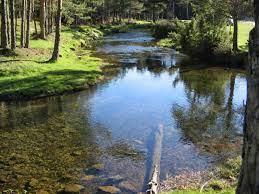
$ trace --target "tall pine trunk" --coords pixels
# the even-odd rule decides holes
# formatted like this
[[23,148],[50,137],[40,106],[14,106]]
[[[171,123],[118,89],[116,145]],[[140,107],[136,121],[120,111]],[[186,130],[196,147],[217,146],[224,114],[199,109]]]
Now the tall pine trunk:
[[30,44],[30,28],[31,12],[31,0],[27,0],[27,11],[26,20],[27,24],[26,33],[26,40],[25,47],[28,48],[29,48]]
[[7,17],[6,13],[7,9],[7,1],[5,0],[1,0],[1,15],[2,13],[1,18],[1,47],[4,49],[8,49],[8,40],[7,23]]
[[55,39],[54,48],[53,52],[52,57],[50,60],[50,62],[54,62],[58,60],[59,56],[60,49],[61,33],[61,24],[62,8],[62,0],[58,0],[57,14],[56,19],[56,26]]
[[22,13],[21,22],[21,40],[20,38],[21,43],[19,44],[21,44],[21,48],[24,48],[25,44],[25,25],[26,9],[26,0],[22,0],[22,11],[21,15]]
[[233,39],[233,51],[235,54],[238,50],[238,20],[236,16],[234,16],[233,19],[234,26]]
[[250,42],[249,55],[249,64],[250,74],[247,79],[247,100],[244,129],[244,138],[242,160],[243,158],[242,164],[237,191],[237,194],[259,194],[259,99],[259,57],[258,53],[259,43],[259,0],[254,0],[255,14],[255,20],[256,25],[254,30],[250,33],[250,37],[249,42]]
[[49,0],[45,0],[45,32],[46,36],[49,34],[48,29],[48,23],[49,19],[48,21],[49,15],[49,6],[48,8],[49,4],[49,2],[48,4]]
[[9,11],[11,10],[8,9],[9,5],[8,7],[9,3],[9,0],[6,0],[6,11],[7,25],[7,31],[8,39],[7,37],[8,45],[10,45],[11,41],[9,40],[11,40],[10,25],[10,12]]
[[9,0],[10,6],[10,16],[11,32],[11,48],[13,51],[16,47],[16,34],[15,19],[15,11],[14,0]]
[[40,26],[41,30],[40,37],[42,39],[46,39],[45,27],[46,13],[45,0],[40,0]]

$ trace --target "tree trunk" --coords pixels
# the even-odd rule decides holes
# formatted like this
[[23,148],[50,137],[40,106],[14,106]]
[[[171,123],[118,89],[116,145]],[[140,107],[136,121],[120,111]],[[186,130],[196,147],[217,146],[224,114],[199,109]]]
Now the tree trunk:
[[234,16],[233,19],[234,25],[233,40],[233,51],[235,54],[238,50],[238,20],[236,16]]
[[52,23],[52,2],[51,1],[53,0],[48,0],[48,34],[52,33],[52,26],[51,21]]
[[41,29],[40,38],[42,39],[46,39],[45,26],[46,15],[45,8],[45,0],[40,0],[40,25]]
[[50,62],[54,62],[58,60],[59,56],[60,48],[61,30],[61,24],[62,8],[62,0],[58,0],[57,14],[56,19],[56,26],[55,39],[54,48],[53,52],[52,57],[50,60]]
[[188,20],[190,18],[189,15],[189,2],[187,0],[186,9],[186,19]]
[[24,48],[25,44],[25,25],[26,9],[26,0],[23,0],[22,3],[22,11],[21,26],[21,41],[20,39],[21,43],[19,44],[21,44],[21,48]]
[[27,0],[27,20],[26,18],[27,22],[26,35],[26,40],[25,47],[28,48],[29,48],[30,44],[30,28],[31,12],[31,0]]
[[11,48],[13,51],[16,47],[16,34],[15,19],[15,11],[14,0],[9,0],[10,6],[10,15],[11,31]]
[[11,40],[10,25],[10,12],[9,11],[11,10],[8,9],[9,5],[8,7],[9,3],[9,0],[6,0],[6,11],[7,25],[7,36],[8,34],[7,38],[8,36],[7,41],[8,41],[8,45],[10,45],[11,41],[9,40]]
[[255,12],[254,10],[255,22],[255,38],[254,43],[257,45],[259,45],[259,2],[258,0],[254,0],[254,6],[255,10],[254,8]]
[[243,160],[239,180],[237,191],[237,194],[259,194],[259,99],[259,55],[257,50],[258,46],[259,30],[259,1],[255,0],[255,12],[256,26],[254,32],[256,34],[250,33],[249,46],[249,55],[250,71],[250,75],[247,79],[248,84],[247,89],[248,87],[247,93],[248,92],[245,118],[244,131],[244,137],[243,154],[242,156]]
[[18,26],[18,13],[20,12],[16,11],[15,14],[16,12],[15,17],[15,34],[17,34]]
[[45,24],[45,34],[48,35],[49,34],[48,27],[48,23],[49,19],[48,21],[49,17],[49,0],[45,0],[45,7],[46,5],[45,10],[45,17],[46,15]]
[[259,194],[259,107],[259,87],[258,82],[259,84],[259,79],[258,75],[251,75],[248,79],[248,97],[247,102],[245,122],[244,129],[244,134],[243,157],[243,161],[238,185],[237,194]]
[[7,7],[6,0],[1,0],[1,15],[2,13],[1,18],[1,47],[4,49],[8,49],[8,40],[7,25],[7,14],[6,16]]

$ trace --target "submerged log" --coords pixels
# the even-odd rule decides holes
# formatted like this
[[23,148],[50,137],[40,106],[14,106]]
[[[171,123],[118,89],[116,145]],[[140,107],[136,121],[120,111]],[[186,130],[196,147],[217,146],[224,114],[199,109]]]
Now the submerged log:
[[152,160],[151,164],[152,168],[151,168],[150,172],[148,172],[151,176],[149,177],[148,190],[145,192],[148,194],[158,194],[159,192],[159,185],[160,167],[161,158],[162,148],[163,132],[164,128],[161,124],[155,134],[152,156]]
[[158,194],[159,190],[159,171],[157,166],[155,166],[155,169],[153,173],[151,181],[148,184],[148,186],[149,188],[146,193],[149,194]]

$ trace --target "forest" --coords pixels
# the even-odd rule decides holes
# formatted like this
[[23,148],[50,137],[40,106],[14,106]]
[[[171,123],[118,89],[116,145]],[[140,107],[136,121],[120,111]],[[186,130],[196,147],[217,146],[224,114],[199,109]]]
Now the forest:
[[121,193],[188,194],[205,193],[234,194],[255,194],[259,193],[258,150],[258,121],[259,93],[258,88],[259,4],[259,0],[1,0],[0,74],[0,194],[23,193],[49,194],[54,193],[73,194],[77,193],[110,194]]

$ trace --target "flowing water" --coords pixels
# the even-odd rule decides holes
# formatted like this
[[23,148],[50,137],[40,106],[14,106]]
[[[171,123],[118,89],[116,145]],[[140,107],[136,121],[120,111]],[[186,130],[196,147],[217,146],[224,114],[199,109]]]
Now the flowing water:
[[[233,70],[213,67],[209,68],[176,67],[185,56],[170,49],[164,49],[154,46],[152,37],[149,32],[141,31],[133,31],[122,34],[116,34],[105,38],[103,44],[97,49],[96,54],[108,62],[121,65],[121,68],[109,68],[106,73],[110,79],[89,90],[73,94],[25,102],[0,103],[0,191],[12,189],[35,191],[42,189],[53,193],[70,183],[77,183],[85,186],[85,193],[95,193],[100,185],[114,185],[120,189],[122,193],[132,193],[142,191],[146,184],[152,170],[152,164],[153,158],[160,160],[161,180],[179,174],[184,171],[201,171],[209,169],[219,161],[232,155],[240,153],[244,108],[244,103],[246,99],[246,78],[244,74]],[[153,153],[154,145],[162,144],[161,151],[161,161],[159,153]],[[156,139],[159,125],[163,126],[162,134]]]

